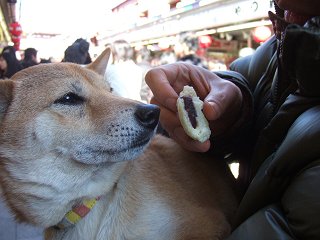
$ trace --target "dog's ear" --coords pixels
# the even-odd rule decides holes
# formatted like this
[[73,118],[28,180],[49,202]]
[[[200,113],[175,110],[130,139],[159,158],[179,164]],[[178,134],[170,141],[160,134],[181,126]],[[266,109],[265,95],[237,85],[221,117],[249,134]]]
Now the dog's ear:
[[12,80],[0,80],[0,123],[3,117],[3,116],[12,100],[13,96],[13,86],[14,84]]
[[94,71],[103,76],[105,74],[108,63],[109,58],[111,53],[111,49],[108,47],[101,53],[95,61],[86,66],[88,68]]

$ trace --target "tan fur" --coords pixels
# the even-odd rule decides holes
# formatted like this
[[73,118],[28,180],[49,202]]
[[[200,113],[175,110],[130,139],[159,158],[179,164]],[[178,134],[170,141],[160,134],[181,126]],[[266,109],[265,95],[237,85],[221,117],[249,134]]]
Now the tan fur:
[[[14,76],[12,80],[0,81],[0,179],[6,201],[18,220],[46,228],[46,239],[140,239],[223,239],[230,231],[229,220],[235,210],[237,203],[233,188],[233,179],[223,160],[212,159],[203,154],[186,152],[170,139],[159,135],[153,136],[155,130],[141,126],[134,115],[140,103],[113,95],[102,77],[111,50],[107,49],[94,63],[87,67],[83,67],[69,63],[43,64],[23,70]],[[102,196],[90,213],[73,227],[61,231],[53,228],[76,203],[83,199],[88,199]],[[61,104],[58,100],[70,92],[79,96],[84,101],[73,105]],[[149,143],[141,143],[141,137],[151,139]]]

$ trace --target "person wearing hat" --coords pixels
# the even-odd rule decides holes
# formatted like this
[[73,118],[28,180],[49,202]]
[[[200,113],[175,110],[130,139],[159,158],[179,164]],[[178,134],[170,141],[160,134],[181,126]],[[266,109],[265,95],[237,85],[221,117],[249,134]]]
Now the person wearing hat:
[[85,39],[79,38],[73,44],[68,47],[67,48],[64,53],[64,57],[62,61],[65,62],[70,62],[80,64],[88,64],[92,62],[91,57],[89,53],[89,48],[90,44]]

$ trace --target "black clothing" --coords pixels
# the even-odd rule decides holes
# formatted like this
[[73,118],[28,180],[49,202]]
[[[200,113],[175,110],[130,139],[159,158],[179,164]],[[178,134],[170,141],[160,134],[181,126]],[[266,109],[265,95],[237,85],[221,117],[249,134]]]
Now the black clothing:
[[88,64],[92,62],[89,52],[89,42],[81,38],[79,39],[78,39],[71,45],[65,50],[63,62],[70,62],[80,64]]
[[27,61],[23,60],[22,62],[21,60],[21,64],[23,68],[23,69],[33,66],[37,65],[38,63],[34,61]]
[[239,120],[230,131],[231,138],[216,136],[212,139],[215,149],[222,145],[224,153],[232,153],[234,157],[240,159],[240,163],[245,162],[240,180],[245,183],[244,194],[234,221],[234,230],[228,240],[238,240],[311,239],[320,239],[320,192],[317,186],[320,180],[320,56],[320,17],[315,17],[303,27],[296,25],[288,25],[281,41],[274,37],[258,48],[254,55],[237,59],[230,67],[232,71],[218,72],[219,76],[230,80],[240,87],[244,97],[243,110]]
[[26,68],[37,65],[39,63],[36,61],[37,57],[37,50],[34,48],[27,48],[26,50],[25,48],[24,54],[24,58],[21,62],[21,63],[24,69],[25,68]]

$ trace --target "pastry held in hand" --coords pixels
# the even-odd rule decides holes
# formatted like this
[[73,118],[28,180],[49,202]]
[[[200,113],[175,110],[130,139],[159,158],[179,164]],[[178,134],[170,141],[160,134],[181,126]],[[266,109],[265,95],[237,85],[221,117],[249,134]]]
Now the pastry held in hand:
[[196,140],[203,142],[210,138],[211,131],[208,122],[204,115],[202,111],[203,107],[203,103],[196,94],[195,90],[190,86],[184,86],[183,91],[180,92],[179,97],[177,101],[177,106],[179,118],[182,125],[187,135]]

